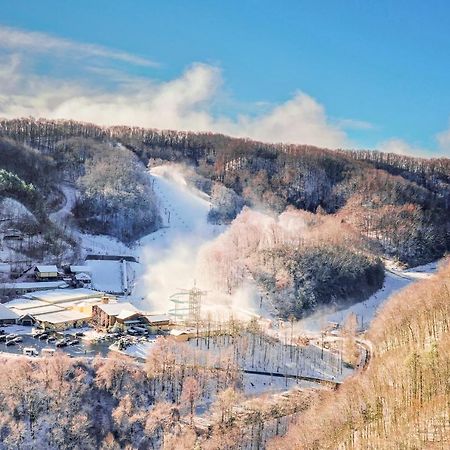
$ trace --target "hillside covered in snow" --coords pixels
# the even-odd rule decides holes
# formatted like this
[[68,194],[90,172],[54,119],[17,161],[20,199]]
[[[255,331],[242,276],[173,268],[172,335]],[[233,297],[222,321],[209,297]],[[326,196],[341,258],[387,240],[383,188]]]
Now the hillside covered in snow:
[[[2,263],[11,266],[17,275],[32,261],[81,263],[88,254],[128,255],[136,257],[141,264],[131,263],[123,270],[115,266],[109,271],[115,285],[109,292],[131,292],[134,300],[163,311],[167,311],[167,298],[179,288],[190,288],[196,281],[210,292],[208,301],[214,305],[239,304],[258,313],[262,311],[274,316],[301,318],[323,308],[337,310],[364,301],[371,301],[384,284],[390,287],[394,274],[384,272],[383,261],[394,261],[402,269],[437,260],[450,248],[450,216],[449,159],[428,160],[379,153],[333,151],[307,146],[274,145],[210,134],[173,132],[121,127],[106,128],[77,122],[18,119],[0,122],[1,177],[2,215]],[[93,285],[107,291],[108,275],[102,272],[94,276]]]

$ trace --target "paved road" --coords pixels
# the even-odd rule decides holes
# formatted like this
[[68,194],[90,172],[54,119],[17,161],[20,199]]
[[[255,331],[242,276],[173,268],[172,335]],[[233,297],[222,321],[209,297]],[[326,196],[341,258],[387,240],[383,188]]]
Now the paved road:
[[302,375],[290,374],[275,373],[262,371],[252,370],[241,370],[245,373],[249,374],[269,376],[281,378],[289,378],[294,379],[314,382],[322,384],[332,385],[335,386],[342,383],[339,381],[330,379],[314,377]]

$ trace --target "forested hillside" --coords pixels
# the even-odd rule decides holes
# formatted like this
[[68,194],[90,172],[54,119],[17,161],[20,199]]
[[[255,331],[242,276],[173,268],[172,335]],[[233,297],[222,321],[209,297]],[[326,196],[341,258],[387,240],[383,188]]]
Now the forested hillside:
[[[227,213],[216,212],[211,219],[229,221],[242,205],[266,208],[278,213],[291,206],[312,212],[339,213],[341,219],[354,225],[380,253],[411,265],[428,262],[443,255],[450,246],[450,158],[426,159],[364,151],[334,151],[307,146],[262,143],[243,139],[230,138],[219,134],[178,132],[125,127],[102,127],[78,122],[25,119],[0,121],[0,134],[35,148],[45,155],[52,154],[64,142],[74,137],[88,138],[103,143],[121,143],[132,151],[146,164],[152,160],[183,162],[194,166],[199,174],[234,191],[243,201],[233,198],[227,204]],[[62,152],[60,162],[65,167],[65,152]]]
[[[92,156],[77,170],[83,174],[77,179],[81,194],[73,212],[82,228],[95,234],[106,234],[114,236],[125,242],[130,242],[157,229],[160,221],[154,194],[144,167],[133,153],[121,146],[113,147],[103,144],[88,143]],[[82,142],[82,146],[87,144]]]
[[[32,147],[27,143],[3,137],[0,140],[0,198],[11,198],[23,204],[34,216],[34,220],[17,220],[7,225],[19,230],[29,236],[27,245],[21,246],[20,251],[31,256],[45,258],[44,248],[49,256],[58,257],[70,247],[75,251],[77,246],[70,233],[65,234],[61,228],[55,227],[49,219],[49,214],[61,207],[66,200],[62,192],[63,186],[68,185],[78,189],[77,202],[72,212],[77,225],[82,231],[112,235],[126,242],[130,242],[158,228],[160,223],[154,197],[145,167],[131,151],[117,144],[101,142],[86,138],[76,138],[62,139],[49,148]],[[15,212],[6,209],[2,212],[6,218]]]
[[[195,432],[186,426],[195,404],[214,401],[212,409],[226,413],[237,395],[232,388],[240,384],[242,374],[239,369],[226,355],[215,358],[208,368],[193,365],[192,361],[206,352],[160,337],[145,365],[125,356],[113,352],[107,357],[71,359],[62,352],[52,358],[2,358],[0,368],[0,398],[3,413],[0,417],[0,449],[59,449],[64,448],[77,450],[102,449],[192,448],[196,439]],[[183,427],[187,432],[180,436]],[[176,361],[176,355],[181,356],[181,360]]]
[[367,247],[366,242],[347,224],[337,220],[335,216],[315,214],[291,208],[276,217],[246,208],[238,216],[227,231],[203,249],[201,254],[204,270],[210,280],[214,282],[219,289],[232,293],[242,286],[250,277],[260,286],[262,294],[270,300],[277,313],[286,318],[292,314],[299,317],[324,305],[330,306],[354,301],[367,297],[382,286],[384,275],[383,266],[379,258],[373,255]]
[[414,285],[399,293],[386,304],[373,323],[367,337],[372,342],[374,355],[367,372],[346,380],[338,392],[326,394],[305,413],[300,415],[285,437],[275,440],[268,448],[276,450],[311,449],[416,449],[433,448],[440,449],[449,448],[450,442],[450,267],[448,262],[437,276]]
[[[288,396],[280,403],[258,398],[245,400],[245,414],[243,414],[242,373],[234,360],[258,345],[274,345],[251,322],[244,329],[235,321],[224,324],[222,341],[235,342],[232,351],[211,354],[204,348],[163,338],[158,339],[144,365],[122,355],[90,359],[82,358],[72,359],[61,354],[51,358],[4,358],[0,367],[0,398],[4,411],[0,418],[0,448],[140,449],[145,448],[224,450],[266,448],[284,450],[361,449],[386,450],[394,448],[414,449],[431,448],[446,449],[450,440],[449,400],[450,396],[450,327],[450,265],[435,276],[401,292],[388,302],[373,324],[367,336],[373,354],[367,370],[348,379],[335,391],[320,389],[301,391]],[[209,404],[207,417],[212,422],[209,430],[197,429],[193,422],[193,412],[198,404]],[[286,435],[267,442],[268,437],[283,434],[287,423],[291,423]],[[297,356],[304,355],[304,347],[296,347]]]
[[43,229],[48,215],[62,201],[60,190],[63,183],[75,186],[79,195],[72,213],[78,227],[87,232],[113,235],[128,244],[158,228],[161,222],[145,167],[165,163],[183,165],[191,183],[208,194],[212,204],[208,219],[215,224],[230,224],[229,230],[202,252],[206,270],[216,285],[223,291],[233,293],[248,280],[255,281],[275,313],[285,317],[293,314],[298,317],[323,305],[339,305],[366,298],[383,285],[382,258],[388,258],[413,267],[441,258],[450,248],[450,160],[445,158],[428,160],[378,152],[331,150],[299,145],[268,144],[209,133],[194,133],[123,127],[103,127],[71,121],[18,119],[0,121],[1,152],[5,155],[0,165],[1,196],[17,199],[32,210]]

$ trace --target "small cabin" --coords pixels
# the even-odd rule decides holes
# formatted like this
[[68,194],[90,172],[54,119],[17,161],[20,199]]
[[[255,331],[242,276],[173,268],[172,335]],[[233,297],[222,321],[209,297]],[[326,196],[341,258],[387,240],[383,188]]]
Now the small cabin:
[[169,334],[174,340],[184,342],[196,337],[197,335],[196,330],[191,328],[187,328],[185,329],[172,329]]
[[57,279],[58,277],[58,270],[56,266],[57,265],[37,265],[34,270],[34,273],[37,280],[42,280]]

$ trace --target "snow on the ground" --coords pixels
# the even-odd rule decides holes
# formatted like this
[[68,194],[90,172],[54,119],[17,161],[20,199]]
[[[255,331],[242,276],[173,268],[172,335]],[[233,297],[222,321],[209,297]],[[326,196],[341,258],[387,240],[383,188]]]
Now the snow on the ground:
[[379,307],[391,296],[411,283],[421,279],[430,277],[437,269],[438,262],[434,262],[423,266],[419,266],[415,268],[404,270],[399,269],[387,264],[384,284],[382,288],[365,301],[356,303],[347,308],[338,311],[322,310],[298,322],[296,326],[297,332],[312,333],[317,333],[326,326],[328,322],[335,322],[341,325],[351,313],[356,313],[360,328],[365,329],[369,326]]
[[178,169],[171,166],[159,166],[151,169],[150,174],[152,185],[159,203],[159,208],[163,221],[163,228],[141,239],[137,249],[141,266],[136,278],[135,287],[133,294],[141,299],[134,305],[142,309],[165,311],[169,310],[168,297],[181,288],[191,288],[196,277],[195,264],[197,253],[201,245],[216,236],[222,231],[224,227],[212,225],[207,222],[207,217],[210,207],[210,203],[204,194],[189,186]]
[[[132,255],[137,257],[141,264],[127,264],[128,282],[132,291],[132,296],[125,299],[141,309],[167,312],[170,308],[168,298],[180,288],[188,289],[192,287],[196,278],[201,280],[201,275],[196,270],[195,263],[200,247],[220,234],[226,227],[209,224],[206,219],[211,206],[207,195],[188,185],[182,172],[179,167],[168,165],[151,168],[149,175],[163,221],[163,228],[142,238],[134,248],[130,248],[116,239],[105,235],[92,235],[74,231],[77,238],[81,240],[84,254]],[[403,270],[388,260],[384,287],[368,299],[341,310],[323,310],[299,322],[296,328],[296,332],[317,334],[328,322],[342,323],[351,312],[356,313],[361,327],[366,329],[380,305],[390,296],[412,282],[429,276],[436,268],[436,263],[407,270]],[[93,267],[93,288],[108,292],[123,292],[123,282],[120,262],[110,261],[89,262]],[[223,295],[219,298],[217,293],[209,293],[208,297],[213,301],[215,313],[225,319],[228,310],[238,312],[237,307],[244,305],[243,298],[250,296],[244,292],[241,296],[237,295],[235,300]],[[61,209],[51,215],[52,220],[62,224],[67,222],[76,200],[77,191],[73,186],[63,185],[62,190],[67,199]],[[249,318],[252,314],[244,307],[243,316]],[[263,313],[259,312],[271,318],[270,312]]]
[[72,217],[71,211],[76,203],[77,195],[77,190],[72,186],[66,184],[62,184],[60,188],[64,196],[64,202],[60,209],[50,214],[49,215],[50,220],[56,223],[60,224]]
[[0,273],[9,273],[11,270],[11,265],[8,263],[6,263],[0,262]]
[[272,376],[251,374],[243,373],[243,392],[247,395],[259,395],[265,393],[277,393],[282,392],[295,387],[310,388],[317,388],[317,383],[314,383],[306,381],[289,378],[271,377]]
[[[84,255],[88,254],[121,255],[132,255],[133,251],[126,245],[117,239],[113,237],[105,235],[94,235],[80,232],[80,231],[72,227],[72,231],[75,237],[80,240],[82,249]],[[62,206],[59,210],[50,214],[49,217],[54,223],[64,227],[68,225],[73,217],[71,211],[75,205],[78,193],[77,189],[73,186],[64,183],[61,188],[65,198],[64,204]]]
[[197,355],[197,364],[209,365],[212,360],[220,361],[233,355],[233,360],[240,368],[252,371],[276,373],[282,375],[301,376],[312,377],[330,381],[341,380],[352,373],[352,370],[344,366],[339,355],[326,349],[323,350],[317,346],[312,344],[303,347],[285,344],[279,341],[268,340],[249,335],[242,335],[233,339],[228,336],[217,336],[209,338],[190,339],[188,345],[197,350],[201,350],[205,353]]
[[2,212],[2,217],[5,218],[17,219],[26,217],[33,220],[36,220],[32,212],[28,208],[18,201],[9,197],[0,200],[0,208]]
[[64,331],[65,334],[75,334],[81,332],[85,335],[80,338],[83,339],[81,340],[90,342],[91,341],[96,341],[105,337],[105,333],[97,331],[93,328],[89,327],[85,327],[81,328],[71,328]]
[[[112,237],[103,235],[92,235],[73,230],[74,235],[80,240],[83,254],[128,255],[136,256],[142,264],[128,264],[128,280],[133,291],[133,302],[139,307],[145,309],[156,309],[166,311],[170,308],[167,299],[178,287],[187,288],[192,287],[195,276],[193,269],[196,254],[201,244],[211,239],[222,231],[223,227],[208,224],[207,215],[210,208],[210,202],[205,194],[188,185],[183,175],[178,168],[166,165],[153,168],[149,174],[153,188],[158,200],[160,212],[163,220],[163,227],[141,239],[133,249]],[[122,273],[119,269],[119,263],[106,261],[96,262],[90,261],[89,264],[92,268],[92,285],[94,289],[110,292],[122,292],[123,286]],[[77,197],[77,189],[65,183],[61,188],[66,198],[64,205],[50,216],[54,222],[63,225],[70,223],[71,213]]]
[[6,325],[8,326],[3,326],[1,327],[5,332],[7,334],[28,335],[31,335],[33,327],[29,326],[15,325]]
[[109,255],[132,256],[135,251],[114,237],[105,235],[95,235],[84,233],[78,233],[77,236],[81,241],[81,243],[84,254],[98,254]]
[[[134,358],[146,359],[148,354],[154,346],[155,341],[150,341],[141,342],[127,346],[127,347],[119,352],[121,353]],[[111,346],[110,349],[114,351],[118,351],[116,346]]]
[[92,287],[93,289],[109,293],[123,293],[122,274],[122,265],[121,261],[95,260],[90,260],[89,265],[91,268]]

